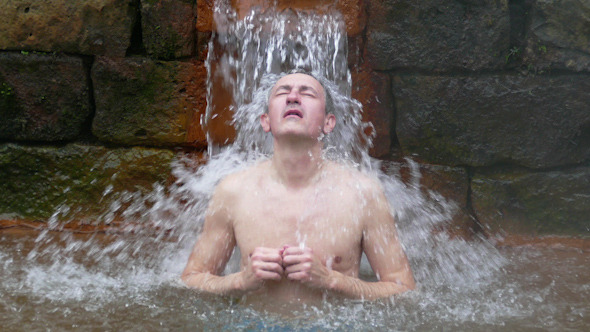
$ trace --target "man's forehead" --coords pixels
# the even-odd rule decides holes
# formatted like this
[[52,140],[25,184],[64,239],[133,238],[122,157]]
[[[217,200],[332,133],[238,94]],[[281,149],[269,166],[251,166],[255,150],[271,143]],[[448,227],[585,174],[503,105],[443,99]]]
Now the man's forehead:
[[323,86],[313,77],[309,75],[301,73],[297,73],[295,74],[290,74],[285,76],[278,80],[273,88],[274,89],[281,87],[307,86],[311,87],[319,91],[323,91]]

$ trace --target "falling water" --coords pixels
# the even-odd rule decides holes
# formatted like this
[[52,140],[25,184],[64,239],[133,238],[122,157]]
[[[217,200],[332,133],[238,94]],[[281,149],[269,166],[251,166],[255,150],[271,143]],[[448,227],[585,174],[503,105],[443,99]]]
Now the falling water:
[[[361,122],[361,104],[350,98],[351,86],[351,78],[347,61],[347,40],[341,15],[335,11],[323,15],[313,12],[297,12],[290,10],[279,12],[269,9],[264,12],[254,11],[242,20],[238,20],[235,12],[226,6],[220,5],[216,9],[218,32],[214,34],[209,46],[207,65],[209,75],[208,86],[208,109],[202,121],[206,129],[218,106],[217,90],[213,86],[222,86],[233,98],[233,103],[228,107],[234,111],[232,123],[237,130],[236,147],[243,151],[270,154],[272,146],[269,136],[264,134],[259,124],[259,116],[265,109],[271,87],[281,74],[296,69],[304,70],[321,79],[323,84],[333,98],[333,112],[338,120],[338,127],[324,140],[331,158],[350,159],[354,157],[368,164],[367,147],[372,139],[365,134],[365,130],[370,124]],[[210,154],[216,146],[210,141]]]
[[[0,235],[11,252],[0,246],[0,273],[3,277],[0,308],[5,314],[1,326],[23,329],[86,327],[117,330],[174,329],[271,329],[275,326],[308,329],[427,329],[486,329],[490,327],[534,326],[538,317],[546,316],[542,326],[553,328],[578,326],[588,319],[587,309],[574,306],[557,314],[553,306],[544,306],[545,300],[556,301],[563,292],[588,293],[587,284],[575,285],[560,291],[540,273],[533,282],[540,289],[526,289],[527,285],[509,273],[529,264],[530,252],[511,252],[506,257],[481,238],[468,241],[436,231],[450,222],[457,208],[455,204],[421,187],[419,166],[409,159],[401,163],[383,163],[368,156],[372,138],[365,129],[371,125],[361,120],[361,104],[350,97],[351,80],[347,62],[347,42],[341,15],[334,11],[325,13],[266,10],[255,10],[242,20],[226,5],[220,2],[215,10],[217,28],[209,43],[208,70],[208,110],[201,121],[205,130],[223,107],[232,112],[232,123],[238,132],[233,144],[223,146],[210,139],[207,161],[180,157],[173,165],[174,185],[155,184],[150,194],[105,190],[103,200],[111,201],[111,207],[95,220],[96,225],[120,222],[124,225],[119,233],[78,235],[66,232],[55,232],[74,217],[70,207],[62,205],[48,222],[49,228],[34,238],[13,242],[9,236]],[[296,68],[308,70],[323,81],[334,102],[333,111],[338,120],[337,129],[325,138],[326,157],[349,165],[380,179],[397,221],[400,237],[413,269],[418,285],[417,290],[390,299],[371,303],[352,301],[302,309],[286,322],[279,317],[221,299],[198,295],[182,286],[179,277],[202,225],[204,212],[214,187],[224,176],[249,166],[271,153],[272,140],[260,130],[258,119],[265,106],[269,90],[279,74]],[[218,95],[220,87],[234,99],[224,107]],[[401,181],[401,166],[411,168],[411,182]],[[370,266],[364,260],[361,275],[371,279]],[[226,269],[226,273],[238,269],[235,258]],[[576,257],[569,260],[584,265],[589,259]],[[547,270],[549,275],[563,268],[556,264],[555,270]]]

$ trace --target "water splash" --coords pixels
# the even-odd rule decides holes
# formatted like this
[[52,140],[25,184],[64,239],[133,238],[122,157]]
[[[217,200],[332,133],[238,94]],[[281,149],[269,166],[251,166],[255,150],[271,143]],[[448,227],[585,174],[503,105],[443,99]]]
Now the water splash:
[[[395,173],[397,167],[390,167],[391,175],[381,172],[382,165],[367,154],[372,138],[363,133],[368,124],[362,121],[360,103],[350,97],[351,76],[347,66],[347,48],[345,31],[340,14],[267,10],[254,10],[241,21],[227,6],[216,7],[216,17],[224,17],[209,44],[209,105],[203,124],[207,124],[214,115],[216,94],[211,88],[216,79],[221,79],[224,87],[230,89],[233,96],[233,122],[238,134],[233,145],[211,149],[207,160],[198,161],[180,157],[173,165],[174,184],[168,187],[156,183],[151,193],[114,192],[107,186],[103,199],[112,200],[111,207],[95,220],[93,224],[108,224],[118,221],[122,223],[123,236],[114,236],[100,244],[93,238],[78,241],[64,234],[56,244],[55,239],[45,240],[49,231],[62,229],[72,211],[66,205],[58,209],[49,221],[49,230],[42,232],[37,239],[39,248],[29,252],[28,260],[47,259],[55,261],[46,274],[67,275],[68,267],[61,272],[59,263],[75,263],[71,258],[76,252],[87,252],[86,256],[77,258],[79,263],[105,270],[131,269],[137,278],[139,269],[146,275],[177,276],[184,264],[187,254],[200,230],[208,201],[215,185],[228,174],[247,167],[272,152],[272,138],[260,129],[259,116],[265,109],[270,89],[281,73],[299,68],[308,70],[321,80],[333,101],[333,112],[339,121],[336,129],[325,138],[326,157],[352,165],[380,179],[397,220],[401,239],[414,269],[419,285],[424,288],[434,285],[473,285],[476,280],[492,276],[502,265],[502,257],[484,241],[470,242],[458,239],[452,240],[444,233],[434,233],[434,229],[452,219],[454,208],[452,203],[426,195],[420,187],[418,166],[411,161],[407,161],[414,171],[411,183],[403,183]],[[104,274],[104,286],[111,285],[110,275]],[[368,263],[364,259],[363,270],[370,274]],[[228,271],[236,271],[236,262],[228,266]],[[35,275],[42,273],[36,268],[29,272]],[[88,269],[87,274],[99,272]],[[75,279],[80,275],[69,275]]]
[[[193,160],[188,157],[178,157],[172,168],[176,181],[170,186],[155,184],[151,193],[115,192],[106,187],[103,199],[111,201],[111,208],[94,220],[94,224],[121,223],[120,234],[90,235],[82,238],[66,233],[52,233],[74,218],[72,210],[67,205],[57,210],[49,222],[49,229],[38,236],[24,263],[21,281],[7,284],[16,294],[27,288],[35,296],[51,302],[82,301],[88,305],[107,306],[115,300],[136,305],[155,300],[148,289],[164,289],[164,294],[191,294],[178,287],[178,279],[201,227],[205,210],[214,186],[226,175],[249,166],[271,153],[272,140],[260,130],[258,118],[265,107],[269,90],[280,73],[296,68],[304,68],[322,79],[334,102],[333,111],[338,119],[336,130],[325,138],[326,157],[354,166],[380,179],[397,221],[401,239],[417,279],[419,290],[388,302],[373,304],[349,303],[345,306],[329,305],[322,309],[309,308],[301,313],[302,321],[312,316],[319,326],[327,328],[369,327],[395,318],[395,323],[420,328],[420,319],[439,315],[439,321],[462,322],[484,321],[496,324],[509,314],[527,313],[497,298],[486,300],[485,295],[506,296],[496,281],[506,263],[501,254],[483,239],[470,241],[449,238],[448,234],[434,231],[452,219],[457,206],[432,192],[425,192],[420,184],[419,166],[411,160],[404,161],[412,171],[411,181],[403,182],[400,175],[401,163],[383,164],[367,155],[372,138],[363,133],[370,124],[362,122],[360,103],[350,97],[351,81],[348,69],[346,36],[340,14],[267,10],[255,10],[242,20],[228,7],[221,4],[215,9],[219,30],[212,36],[207,64],[209,70],[208,109],[201,123],[206,127],[216,115],[217,92],[213,88],[221,86],[230,91],[233,99],[228,107],[233,113],[232,122],[237,131],[235,143],[224,147],[211,143],[207,160]],[[246,309],[236,316],[230,305],[199,303],[206,310],[244,319],[261,316]],[[361,275],[371,275],[370,267],[364,260]],[[225,271],[237,270],[237,261],[233,261]],[[481,295],[479,302],[472,302],[473,294]],[[237,326],[249,323],[231,320]],[[422,317],[415,317],[414,312],[422,313]],[[5,261],[3,270],[10,270]],[[269,316],[262,316],[269,323]]]
[[[270,90],[281,74],[298,69],[310,72],[321,81],[332,102],[329,109],[337,118],[338,123],[334,131],[325,138],[326,153],[330,158],[354,161],[368,167],[371,165],[367,147],[371,145],[372,137],[364,133],[371,124],[362,121],[361,104],[350,97],[352,83],[347,61],[347,40],[342,18],[339,12],[333,10],[323,15],[315,12],[277,11],[272,8],[263,11],[255,9],[241,21],[230,7],[221,3],[215,9],[218,29],[211,38],[207,60],[208,76],[208,106],[202,122],[206,129],[219,107],[219,94],[227,95],[227,91],[216,92],[215,87],[224,87],[234,99],[229,109],[234,110],[232,123],[237,131],[235,146],[244,151],[268,154],[272,151],[272,139],[260,129],[259,116],[265,111]],[[210,156],[217,150],[210,138]]]

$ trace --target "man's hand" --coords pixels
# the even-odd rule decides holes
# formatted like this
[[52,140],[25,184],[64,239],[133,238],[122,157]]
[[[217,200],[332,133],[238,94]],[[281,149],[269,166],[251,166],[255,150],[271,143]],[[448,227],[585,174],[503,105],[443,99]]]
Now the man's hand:
[[243,272],[243,279],[242,290],[248,291],[255,290],[261,287],[266,280],[280,280],[284,273],[282,255],[282,250],[263,247],[257,247],[249,256],[249,260],[248,264]]
[[331,270],[326,267],[322,263],[314,254],[312,249],[308,248],[293,247],[285,246],[282,253],[282,257],[285,275],[287,279],[301,282],[315,288],[330,288],[330,274]]

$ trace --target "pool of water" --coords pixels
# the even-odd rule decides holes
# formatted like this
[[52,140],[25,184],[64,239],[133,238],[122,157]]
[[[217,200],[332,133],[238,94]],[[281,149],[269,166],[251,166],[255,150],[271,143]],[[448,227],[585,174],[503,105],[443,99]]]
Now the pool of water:
[[[444,330],[457,331],[523,330],[578,331],[590,327],[590,259],[585,251],[575,249],[517,248],[496,249],[483,239],[469,241],[447,238],[444,233],[433,233],[452,218],[454,207],[437,194],[423,195],[420,185],[419,167],[409,160],[412,182],[402,183],[398,166],[386,167],[369,157],[368,148],[371,144],[371,125],[362,121],[362,105],[351,98],[352,82],[348,68],[346,31],[340,13],[326,15],[289,11],[253,12],[241,21],[230,9],[218,7],[225,1],[219,1],[215,10],[216,24],[222,30],[213,33],[208,49],[207,111],[201,122],[206,129],[225,107],[233,111],[232,119],[237,132],[236,142],[228,150],[210,143],[207,164],[200,167],[173,167],[173,176],[179,180],[170,188],[157,187],[146,197],[132,193],[114,193],[108,187],[102,199],[112,199],[112,207],[92,223],[106,226],[120,219],[125,221],[125,231],[115,234],[88,234],[10,229],[0,230],[0,331],[79,330],[117,331],[283,330],[404,331]],[[265,109],[269,90],[279,74],[295,68],[303,68],[331,81],[325,87],[333,97],[333,112],[338,118],[338,127],[325,138],[326,157],[343,160],[379,178],[393,209],[404,248],[410,260],[418,285],[415,291],[385,300],[373,302],[351,301],[340,302],[328,301],[318,306],[273,306],[273,312],[243,305],[238,301],[199,294],[184,287],[179,279],[199,230],[209,196],[220,178],[252,162],[262,154],[270,154],[273,142],[261,131],[259,123],[260,110]],[[69,214],[78,209],[61,206],[47,223],[55,231],[77,217]],[[362,271],[363,278],[374,278],[365,261]],[[231,107],[225,104],[228,93],[233,98]],[[388,169],[388,175],[379,172],[381,168]],[[228,269],[237,269],[234,261]]]
[[[319,306],[284,307],[281,314],[241,305],[236,301],[198,294],[182,286],[178,279],[189,252],[184,249],[155,265],[146,263],[145,257],[153,254],[143,244],[141,251],[128,253],[125,259],[116,258],[103,249],[134,242],[117,235],[52,232],[40,236],[38,231],[12,229],[0,231],[0,324],[2,331],[61,330],[81,329],[86,330],[142,331],[191,330],[344,330],[372,331],[377,330],[463,330],[480,331],[501,330],[524,331],[536,330],[565,331],[580,331],[590,326],[590,256],[584,250],[545,248],[502,248],[493,254],[503,258],[502,266],[470,282],[468,275],[444,276],[446,282],[436,282],[437,272],[417,274],[418,287],[416,291],[379,302],[328,302]],[[419,262],[413,260],[413,268],[420,272]]]

